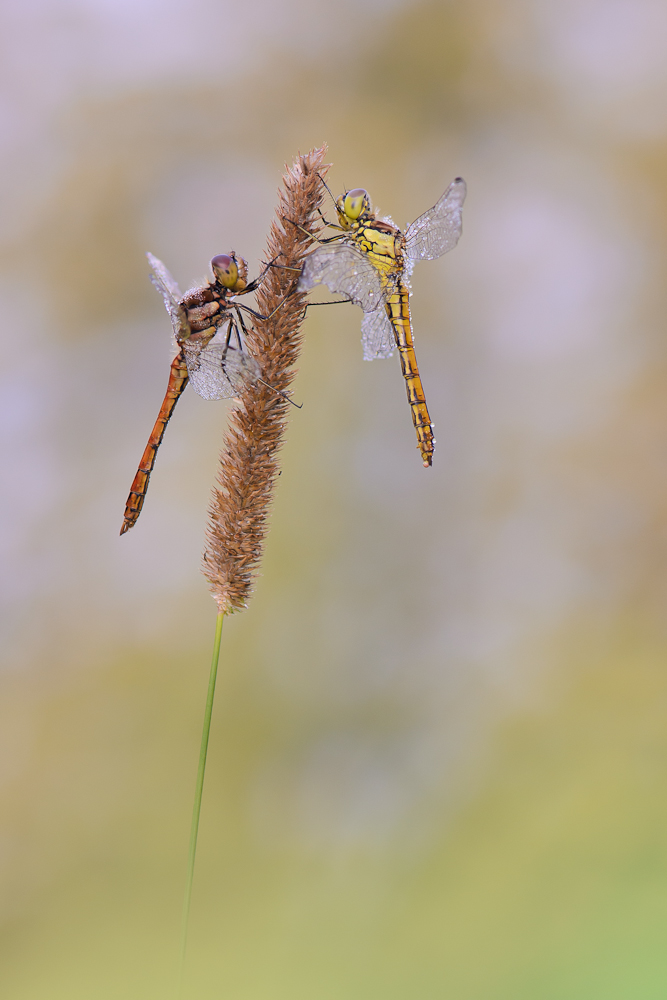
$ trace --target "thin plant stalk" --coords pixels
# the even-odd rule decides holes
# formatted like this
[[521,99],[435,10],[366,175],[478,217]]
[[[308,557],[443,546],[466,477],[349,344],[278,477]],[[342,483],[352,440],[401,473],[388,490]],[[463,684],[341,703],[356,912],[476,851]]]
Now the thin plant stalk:
[[202,799],[211,722],[220,650],[222,629],[225,612],[221,610],[217,616],[214,644],[205,709],[191,826],[185,893],[182,920],[181,945],[181,953],[178,996],[182,997],[190,909]]
[[325,146],[299,157],[283,177],[276,220],[272,224],[267,247],[267,260],[282,260],[280,268],[271,268],[258,290],[257,304],[260,315],[247,330],[246,345],[253,356],[261,361],[263,377],[245,388],[231,413],[221,455],[221,463],[209,510],[209,523],[203,569],[219,611],[205,713],[191,831],[182,933],[179,997],[182,996],[189,916],[206,760],[224,614],[244,610],[252,591],[268,527],[269,508],[278,474],[278,453],[282,442],[290,400],[287,394],[301,343],[300,328],[305,312],[305,295],[296,290],[296,281],[311,240],[321,226],[322,175],[326,173]]

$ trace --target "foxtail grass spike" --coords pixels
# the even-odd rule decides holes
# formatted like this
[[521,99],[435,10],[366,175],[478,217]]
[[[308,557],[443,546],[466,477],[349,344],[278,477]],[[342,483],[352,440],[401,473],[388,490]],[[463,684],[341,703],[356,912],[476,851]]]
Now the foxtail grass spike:
[[300,326],[304,315],[305,295],[294,291],[305,253],[312,247],[312,238],[322,226],[319,210],[325,191],[321,179],[327,168],[323,161],[327,151],[326,146],[299,157],[284,175],[276,216],[268,239],[266,259],[281,264],[270,268],[257,293],[257,310],[265,319],[254,319],[246,339],[247,350],[262,366],[262,379],[245,388],[231,414],[221,454],[217,482],[211,499],[203,571],[218,609],[229,613],[244,609],[252,592],[266,534],[269,508],[278,471],[278,455],[286,424],[289,401],[276,393],[286,393],[295,375],[293,368],[301,346]]

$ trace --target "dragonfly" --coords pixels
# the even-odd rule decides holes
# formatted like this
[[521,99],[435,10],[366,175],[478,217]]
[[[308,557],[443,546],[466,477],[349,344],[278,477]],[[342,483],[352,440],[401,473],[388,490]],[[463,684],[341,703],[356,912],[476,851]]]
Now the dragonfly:
[[133,527],[141,513],[158,450],[175,407],[189,381],[199,396],[208,399],[218,399],[236,396],[248,385],[262,380],[260,364],[245,350],[243,335],[246,330],[241,309],[261,319],[265,319],[249,307],[237,302],[236,297],[256,290],[271,264],[253,282],[247,283],[247,263],[233,252],[214,256],[210,263],[212,274],[205,285],[194,287],[182,295],[176,282],[164,264],[149,252],[147,256],[152,271],[150,279],[161,295],[171,320],[177,351],[171,365],[167,389],[157,418],[144,451],[126,503],[121,535]]
[[458,243],[462,226],[462,208],[466,193],[466,184],[462,178],[456,178],[435,205],[416,219],[403,234],[390,218],[379,218],[365,189],[346,190],[335,202],[338,224],[326,223],[339,234],[317,241],[318,245],[305,261],[297,287],[299,291],[308,291],[320,283],[361,307],[364,313],[361,326],[364,360],[390,357],[397,347],[420,452],[424,467],[432,466],[435,438],[416,358],[409,308],[410,278],[415,262],[439,258]]

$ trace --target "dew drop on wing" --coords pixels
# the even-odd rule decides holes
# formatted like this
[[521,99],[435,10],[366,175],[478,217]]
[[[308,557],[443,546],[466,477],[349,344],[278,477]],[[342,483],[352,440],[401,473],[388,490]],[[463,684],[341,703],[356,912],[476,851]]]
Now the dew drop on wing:
[[452,182],[436,204],[415,220],[407,229],[405,234],[406,244],[406,254],[409,260],[414,261],[438,258],[457,245],[462,229],[462,209],[467,190],[465,182],[461,177]]
[[161,295],[166,309],[170,317],[175,338],[180,344],[190,336],[191,330],[187,320],[187,315],[181,303],[181,293],[175,280],[166,267],[161,261],[149,252],[147,256],[152,272],[149,279]]
[[248,354],[231,346],[225,348],[224,344],[210,344],[201,351],[196,345],[185,343],[184,348],[190,381],[195,391],[204,398],[209,399],[230,398],[237,395],[261,376],[261,369],[257,361]]
[[383,292],[380,276],[372,264],[363,253],[345,241],[318,246],[306,259],[298,285],[299,291],[307,291],[319,284],[325,284],[331,292],[344,295],[366,312],[375,309],[382,300]]

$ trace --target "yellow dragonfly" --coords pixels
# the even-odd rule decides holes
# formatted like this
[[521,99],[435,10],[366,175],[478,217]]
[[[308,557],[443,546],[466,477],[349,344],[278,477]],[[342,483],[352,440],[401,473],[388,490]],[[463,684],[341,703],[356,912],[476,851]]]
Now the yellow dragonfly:
[[341,232],[327,239],[319,240],[316,249],[306,258],[298,285],[298,291],[308,291],[320,283],[359,306],[364,312],[361,327],[364,360],[389,357],[398,349],[423,465],[428,468],[432,463],[435,439],[417,363],[409,311],[410,277],[415,261],[439,258],[458,243],[462,226],[462,208],[466,193],[466,184],[462,178],[456,178],[433,207],[419,217],[402,233],[389,218],[379,219],[372,209],[368,193],[363,189],[348,190],[335,201],[339,225],[328,224]]

